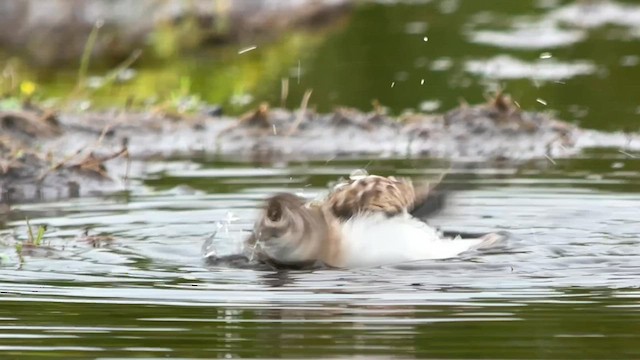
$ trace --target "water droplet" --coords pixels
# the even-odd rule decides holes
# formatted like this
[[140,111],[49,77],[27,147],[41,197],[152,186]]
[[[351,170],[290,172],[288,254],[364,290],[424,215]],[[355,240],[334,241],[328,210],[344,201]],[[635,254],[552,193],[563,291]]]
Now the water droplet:
[[545,155],[545,156],[551,163],[555,165],[557,164],[555,160],[548,155]]
[[256,49],[258,47],[256,46],[252,46],[245,48],[240,50],[239,52],[238,50],[238,54],[243,54]]
[[224,219],[228,222],[226,223],[231,223],[233,221],[239,220],[239,218],[235,216],[232,212],[230,212],[230,211],[226,213],[226,218]]
[[205,258],[206,258],[210,257],[215,258],[217,253],[215,248],[214,241],[217,232],[215,232],[212,234],[206,239],[201,248],[201,255]]
[[349,179],[352,180],[358,180],[366,177],[369,175],[367,171],[364,169],[356,169],[350,173]]
[[440,101],[436,100],[428,100],[421,102],[418,106],[419,110],[423,112],[433,112],[437,110],[440,106],[441,105]]

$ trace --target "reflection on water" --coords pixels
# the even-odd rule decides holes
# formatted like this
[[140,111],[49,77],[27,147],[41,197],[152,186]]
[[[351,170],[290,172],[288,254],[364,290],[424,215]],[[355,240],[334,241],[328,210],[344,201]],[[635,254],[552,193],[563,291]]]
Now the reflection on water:
[[[248,163],[203,161],[170,163],[147,183],[152,193],[131,195],[130,200],[81,199],[43,204],[23,204],[7,220],[7,229],[23,240],[27,236],[23,218],[28,215],[33,225],[47,224],[46,249],[29,253],[19,271],[9,243],[1,251],[14,261],[0,268],[0,349],[6,356],[50,352],[60,356],[117,357],[131,356],[196,358],[221,356],[244,357],[387,355],[457,358],[563,358],[610,357],[611,351],[631,358],[639,352],[637,325],[640,293],[635,290],[639,276],[640,246],[637,236],[639,161],[608,150],[593,158],[534,162],[526,164],[453,164],[448,182],[452,191],[447,208],[433,219],[433,224],[449,230],[476,232],[503,230],[512,234],[507,245],[467,254],[457,259],[429,261],[367,269],[275,272],[205,266],[200,257],[201,243],[217,228],[231,242],[245,236],[262,198],[276,190],[300,191],[312,197],[334,178],[366,165],[371,173],[412,175],[437,174],[446,168],[441,162],[414,160],[349,160],[290,164],[253,173]],[[110,234],[115,240],[96,247],[77,238],[85,226],[96,234]]]
[[[44,352],[90,357],[116,357],[135,356],[185,358],[208,357],[258,357],[262,358],[307,356],[311,355],[338,356],[394,355],[400,357],[474,358],[611,358],[612,352],[620,358],[637,356],[637,312],[630,312],[623,306],[632,302],[606,291],[568,291],[544,294],[518,294],[506,300],[496,297],[501,294],[480,294],[472,303],[454,296],[423,300],[420,304],[396,305],[392,307],[374,303],[292,306],[286,303],[264,304],[260,307],[249,308],[240,304],[231,304],[224,307],[159,305],[145,306],[91,303],[32,303],[28,305],[40,308],[37,314],[25,311],[23,302],[3,301],[3,308],[13,311],[18,318],[0,321],[0,330],[4,335],[1,347],[7,355]],[[406,293],[428,291],[407,288]],[[39,325],[26,326],[14,325],[19,322]],[[637,299],[638,294],[629,293],[630,297]]]
[[[640,8],[636,2],[592,1],[442,1],[409,2],[397,1],[395,5],[371,4],[356,11],[346,29],[329,36],[303,64],[305,73],[300,86],[292,87],[291,98],[299,99],[306,88],[314,89],[312,101],[322,110],[331,110],[336,103],[370,110],[371,99],[376,99],[396,113],[408,110],[445,111],[458,105],[461,99],[473,103],[483,101],[483,94],[501,87],[510,92],[523,108],[543,111],[551,109],[562,119],[578,122],[583,126],[607,130],[638,129],[638,101],[635,88],[639,79],[637,45],[640,32]],[[435,103],[439,106],[421,106],[426,102]],[[609,123],[602,119],[616,119]]]

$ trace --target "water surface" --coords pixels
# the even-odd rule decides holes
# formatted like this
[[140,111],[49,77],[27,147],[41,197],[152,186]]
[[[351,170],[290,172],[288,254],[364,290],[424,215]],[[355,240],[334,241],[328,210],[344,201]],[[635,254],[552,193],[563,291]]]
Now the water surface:
[[[94,357],[124,357],[133,356],[187,358],[224,356],[241,357],[396,355],[406,357],[489,358],[635,358],[638,354],[638,331],[640,242],[637,222],[639,161],[613,151],[600,153],[600,160],[581,159],[513,165],[447,164],[440,161],[398,160],[349,160],[278,165],[253,174],[251,163],[202,160],[189,164],[176,160],[147,181],[148,192],[104,199],[81,199],[17,206],[4,226],[21,239],[27,238],[23,217],[30,217],[32,225],[47,224],[46,247],[29,254],[19,270],[9,261],[1,270],[0,351],[6,354]],[[311,196],[325,189],[323,184],[360,166],[376,173],[432,176],[452,166],[448,182],[453,188],[448,207],[431,221],[447,230],[483,232],[500,230],[511,233],[509,242],[497,248],[466,254],[458,259],[429,261],[357,270],[275,271],[207,267],[199,257],[203,240],[217,229],[228,242],[245,237],[262,199],[272,191],[296,191]],[[95,234],[110,234],[115,240],[96,247],[77,239],[86,226]],[[13,261],[18,261],[8,245],[2,251]]]

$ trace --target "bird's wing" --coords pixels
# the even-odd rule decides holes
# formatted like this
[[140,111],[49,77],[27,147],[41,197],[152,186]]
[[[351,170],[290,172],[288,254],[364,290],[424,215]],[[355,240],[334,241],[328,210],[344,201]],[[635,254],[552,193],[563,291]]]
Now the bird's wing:
[[438,212],[444,208],[447,198],[448,193],[447,186],[442,184],[442,181],[448,172],[444,172],[436,178],[426,179],[417,182],[414,186],[415,196],[413,206],[409,211],[414,217],[424,220]]
[[369,175],[350,179],[338,184],[331,192],[326,199],[324,205],[335,216],[343,220],[346,220],[357,214],[371,212],[383,212],[390,216],[411,211],[414,206],[416,198],[415,190],[410,179],[403,178],[387,177]]

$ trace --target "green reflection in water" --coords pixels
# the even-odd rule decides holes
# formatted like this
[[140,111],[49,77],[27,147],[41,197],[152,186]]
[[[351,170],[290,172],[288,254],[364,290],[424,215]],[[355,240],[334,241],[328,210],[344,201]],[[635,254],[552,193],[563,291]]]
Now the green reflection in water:
[[[355,13],[347,29],[333,35],[314,54],[304,80],[307,87],[314,89],[314,101],[321,110],[329,110],[337,103],[369,110],[371,100],[376,98],[396,112],[409,108],[416,109],[425,99],[440,102],[440,112],[457,106],[461,98],[473,103],[485,101],[482,95],[489,88],[481,77],[465,73],[464,61],[490,58],[505,53],[523,61],[535,62],[544,50],[520,50],[499,48],[470,42],[465,34],[473,17],[482,13],[494,14],[496,21],[490,28],[500,29],[514,19],[514,15],[541,15],[542,10],[536,10],[535,1],[462,1],[455,12],[443,15],[438,9],[440,2],[431,2],[423,5],[365,6]],[[618,129],[638,129],[638,100],[636,95],[640,78],[638,67],[626,67],[619,65],[623,56],[636,53],[637,42],[611,38],[609,28],[589,30],[586,40],[564,48],[550,49],[555,60],[569,62],[584,60],[592,61],[599,70],[595,74],[579,76],[557,83],[553,81],[541,82],[524,79],[493,81],[488,83],[499,83],[525,108],[531,110],[557,110],[564,120],[577,120],[585,126],[607,130]],[[428,29],[417,34],[407,33],[406,26],[411,23],[425,23]],[[434,60],[450,62],[451,68],[445,71],[432,71]],[[576,107],[588,110],[587,115],[575,115]],[[537,98],[545,99],[549,106],[538,103]],[[422,40],[426,34],[429,41]]]
[[[500,162],[458,163],[435,159],[343,159],[295,162],[288,162],[286,169],[273,175],[259,175],[264,179],[274,179],[273,182],[256,182],[252,177],[234,176],[190,176],[177,173],[158,173],[144,180],[144,184],[158,191],[165,191],[183,185],[209,193],[237,193],[262,187],[285,187],[292,191],[304,192],[306,188],[325,189],[339,177],[346,177],[353,170],[366,168],[369,173],[386,176],[395,175],[406,175],[415,177],[436,178],[442,173],[449,171],[444,181],[447,186],[458,189],[470,189],[478,187],[496,185],[503,187],[510,186],[507,180],[515,180],[515,186],[522,186],[517,180],[526,180],[529,188],[565,188],[569,182],[573,188],[597,190],[601,192],[636,193],[640,182],[640,159],[627,157],[614,149],[592,149],[582,158],[560,159],[550,160],[545,158],[519,162]],[[189,158],[203,170],[227,169],[233,174],[233,169],[247,170],[253,167],[262,167],[273,170],[273,164],[265,163],[256,163],[244,160],[231,160],[217,157]],[[481,169],[493,169],[499,172],[482,173]],[[512,169],[500,175],[500,169]]]
[[261,308],[238,306],[180,306],[138,303],[94,303],[90,300],[66,303],[63,297],[26,303],[22,301],[3,301],[0,313],[0,351],[3,357],[66,357],[184,357],[229,356],[253,358],[368,355],[393,355],[403,357],[431,358],[558,359],[604,358],[611,359],[633,358],[640,355],[638,324],[639,313],[628,308],[637,305],[637,299],[620,297],[610,290],[567,290],[563,297],[504,300],[473,300],[458,304],[454,301],[411,305],[371,306],[344,304],[308,304],[302,307],[267,304]]

